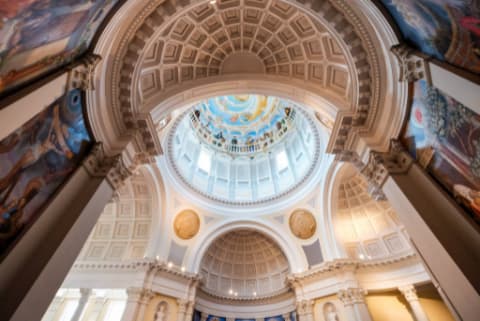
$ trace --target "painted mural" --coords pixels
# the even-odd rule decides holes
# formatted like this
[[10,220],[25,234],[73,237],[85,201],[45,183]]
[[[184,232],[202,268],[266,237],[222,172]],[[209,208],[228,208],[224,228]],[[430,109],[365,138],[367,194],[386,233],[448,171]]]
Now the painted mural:
[[476,114],[468,108],[435,88],[428,85],[426,81],[422,80],[415,83],[414,94],[410,118],[402,140],[411,153],[417,160],[473,217],[480,224],[480,115]]
[[424,53],[475,73],[480,73],[480,0],[380,0],[391,14],[399,27],[405,39]]
[[92,141],[86,127],[82,110],[82,100],[80,91],[73,90],[56,101],[17,130],[0,142],[0,256],[38,216],[42,209],[61,185],[78,166],[85,153],[90,147]]
[[36,77],[52,70],[71,61],[85,52],[89,46],[95,33],[106,15],[119,0],[0,0],[0,93],[7,91]]

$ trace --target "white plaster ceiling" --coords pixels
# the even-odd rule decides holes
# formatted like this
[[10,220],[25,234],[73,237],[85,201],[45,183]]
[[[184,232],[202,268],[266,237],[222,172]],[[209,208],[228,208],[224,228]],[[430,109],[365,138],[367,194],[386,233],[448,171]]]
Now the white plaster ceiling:
[[[139,71],[138,97],[143,104],[157,94],[179,84],[212,76],[235,73],[255,73],[290,77],[322,88],[342,101],[348,101],[351,89],[351,80],[344,54],[338,44],[332,37],[325,27],[302,11],[284,1],[260,0],[218,0],[216,4],[204,3],[192,8],[172,21],[162,25],[162,32],[154,35],[143,49],[143,56],[133,67]],[[145,29],[145,34],[154,31]]]
[[258,298],[270,296],[285,292],[287,290],[286,277],[290,270],[287,259],[282,251],[276,243],[261,233],[250,230],[234,230],[220,237],[212,243],[202,259],[200,274],[203,278],[202,290],[215,296],[235,299]]
[[150,237],[152,221],[152,190],[143,173],[140,171],[126,181],[124,186],[116,191],[117,195],[115,199],[108,203],[105,208],[91,233],[80,254],[76,261],[116,261],[143,258]]
[[352,258],[365,260],[372,259],[378,259],[396,255],[411,251],[403,226],[399,221],[395,212],[387,201],[376,201],[372,199],[368,192],[368,184],[363,176],[351,165],[345,165],[342,171],[338,191],[337,206],[334,223],[337,236],[343,244],[348,256]]

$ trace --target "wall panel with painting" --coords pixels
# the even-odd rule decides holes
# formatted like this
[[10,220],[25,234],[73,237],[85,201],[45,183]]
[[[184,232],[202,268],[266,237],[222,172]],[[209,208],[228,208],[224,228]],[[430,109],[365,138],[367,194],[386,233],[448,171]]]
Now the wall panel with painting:
[[36,219],[55,194],[77,168],[88,151],[91,147],[93,141],[87,129],[83,111],[83,94],[77,90],[72,90],[56,100],[49,106],[21,127],[0,142],[0,258],[4,256],[7,252]]
[[121,0],[107,0],[103,1],[83,0],[0,0],[0,97],[16,89],[20,86],[47,74],[71,62],[86,52],[105,18]]

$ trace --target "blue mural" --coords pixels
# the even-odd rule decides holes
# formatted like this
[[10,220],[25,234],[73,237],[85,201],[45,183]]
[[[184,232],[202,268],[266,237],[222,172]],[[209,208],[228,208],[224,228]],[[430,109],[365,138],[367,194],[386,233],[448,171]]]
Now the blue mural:
[[480,1],[476,0],[380,0],[393,17],[404,37],[409,43],[426,54],[447,62],[475,73],[480,73]]
[[58,189],[78,166],[92,142],[86,127],[82,107],[82,96],[80,91],[73,90],[54,102],[42,112],[0,142],[0,256],[40,214],[42,209]]
[[409,121],[402,139],[412,156],[418,160],[427,170],[472,216],[476,220],[480,223],[480,116],[436,88],[428,85],[426,81],[415,82],[413,101]]

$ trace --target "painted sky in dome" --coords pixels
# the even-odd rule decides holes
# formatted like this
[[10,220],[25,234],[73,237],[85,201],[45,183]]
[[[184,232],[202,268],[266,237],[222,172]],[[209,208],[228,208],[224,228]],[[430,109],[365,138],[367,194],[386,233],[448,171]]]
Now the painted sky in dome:
[[286,115],[285,108],[289,106],[289,103],[277,97],[257,95],[232,95],[228,96],[220,96],[211,98],[204,101],[194,108],[199,111],[199,118],[203,125],[209,128],[211,132],[225,138],[236,136],[240,139],[245,136],[256,138],[272,130],[272,128],[283,121]]

